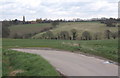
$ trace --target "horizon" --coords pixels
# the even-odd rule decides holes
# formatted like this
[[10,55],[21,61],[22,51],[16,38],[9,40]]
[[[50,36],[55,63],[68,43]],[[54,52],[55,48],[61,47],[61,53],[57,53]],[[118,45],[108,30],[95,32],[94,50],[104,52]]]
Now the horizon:
[[[92,18],[88,18],[84,19],[78,18],[67,19],[55,18],[57,19],[45,18],[38,18],[31,20],[26,20],[27,17],[25,15],[25,21],[36,21],[38,19],[47,20],[45,19],[49,20],[53,20],[51,21],[58,20],[64,20],[68,21],[73,20],[77,20],[77,19],[86,21],[91,20],[96,20],[103,19],[107,19],[114,18],[112,19],[117,19],[119,18],[107,17],[109,18],[105,17],[95,18],[96,17]],[[17,18],[13,19],[8,19],[0,20],[1,21],[6,21],[4,20],[8,21],[11,21],[17,19],[17,20],[22,21],[23,21],[23,16],[21,16],[21,19],[18,19]]]

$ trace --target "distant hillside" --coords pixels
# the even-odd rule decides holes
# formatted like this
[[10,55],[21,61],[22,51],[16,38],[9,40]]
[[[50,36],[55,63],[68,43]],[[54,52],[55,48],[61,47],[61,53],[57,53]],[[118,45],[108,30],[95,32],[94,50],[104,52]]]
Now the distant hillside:
[[19,35],[21,35],[33,33],[38,33],[45,30],[46,29],[52,27],[50,23],[42,23],[38,24],[29,24],[15,25],[9,27],[9,28],[11,32],[10,31],[10,35],[12,35],[16,33]]
[[[78,37],[80,37],[83,32],[86,31],[90,32],[93,36],[94,33],[100,33],[102,38],[105,31],[106,30],[110,30],[112,32],[117,32],[118,31],[118,27],[107,27],[106,25],[99,22],[62,22],[64,23],[60,23],[57,27],[58,28],[54,28],[54,29],[50,31],[53,32],[54,35],[58,35],[56,34],[59,33],[62,31],[68,31],[70,34],[70,30],[75,29],[78,31]],[[38,33],[40,34],[37,34],[31,38],[40,38],[40,37],[42,33]]]

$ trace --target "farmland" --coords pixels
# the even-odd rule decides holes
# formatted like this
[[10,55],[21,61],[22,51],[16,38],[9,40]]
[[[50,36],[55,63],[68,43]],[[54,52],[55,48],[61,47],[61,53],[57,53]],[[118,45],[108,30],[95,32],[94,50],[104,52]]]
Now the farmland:
[[[104,31],[106,30],[110,30],[112,32],[118,31],[118,27],[106,27],[106,25],[99,22],[68,22],[66,23],[60,23],[57,27],[57,28],[52,29],[54,30],[50,30],[55,34],[53,35],[57,35],[57,33],[60,33],[62,31],[68,31],[70,34],[70,30],[75,29],[78,31],[78,37],[80,37],[82,33],[82,32],[87,31],[91,33],[93,37],[93,34],[97,32],[100,33],[100,34],[103,39],[104,35]],[[40,34],[36,34],[35,36],[32,37],[35,38],[39,38],[42,33],[38,33]]]
[[[110,30],[111,33],[116,32],[118,31],[118,27],[107,27],[106,25],[99,22],[60,22],[58,23],[60,24],[55,27],[53,27],[51,23],[47,23],[29,24],[24,24],[9,26],[10,32],[10,34],[8,38],[3,38],[3,44],[2,42],[3,50],[3,71],[3,75],[6,76],[11,75],[11,73],[12,72],[19,72],[17,71],[21,72],[17,74],[12,74],[12,75],[19,76],[59,76],[58,72],[56,72],[54,68],[45,60],[40,56],[32,54],[24,53],[16,51],[10,50],[8,49],[13,48],[33,48],[33,49],[37,48],[41,49],[42,48],[48,48],[52,49],[63,50],[72,52],[77,53],[82,53],[82,54],[95,56],[109,60],[116,61],[117,63],[118,59],[118,38],[115,33],[116,38],[113,38],[111,35],[109,39],[104,38],[106,29],[107,30]],[[54,36],[58,36],[58,32],[59,33],[62,31],[67,31],[70,35],[69,37],[71,37],[71,32],[72,29],[76,29],[77,31],[77,36],[78,38],[76,40],[72,39],[62,39],[48,38],[50,39],[44,38],[40,38],[42,34],[47,32],[49,33],[52,32]],[[90,40],[84,40],[80,39],[82,35],[83,32],[87,31],[88,31],[92,37],[96,33],[101,33],[97,35],[101,37],[102,38],[96,40],[93,38]],[[24,37],[25,34],[33,34],[28,37]],[[17,33],[17,35],[21,35],[21,38],[13,34]],[[31,61],[35,63],[36,64],[31,65],[30,62]],[[35,72],[35,71],[40,71],[36,73]],[[25,62],[29,62],[27,63],[25,65]],[[16,37],[11,37],[11,36],[15,36]],[[31,58],[26,58],[26,57],[30,57]],[[35,61],[36,59],[39,61]],[[49,30],[51,32],[48,32]],[[24,63],[23,64],[23,65],[20,64]],[[25,67],[28,66],[28,68]],[[39,67],[40,65],[40,69]],[[46,31],[43,31],[44,30]],[[5,61],[7,62],[4,62]],[[19,66],[20,65],[22,66]],[[18,68],[20,69],[17,69]]]
[[11,35],[15,33],[19,34],[17,35],[22,35],[32,33],[36,33],[40,32],[44,29],[46,28],[50,28],[51,26],[51,24],[47,23],[43,23],[41,24],[30,24],[16,25],[10,26],[9,28],[11,32],[10,33]]
[[[53,33],[55,34],[53,35],[56,35],[62,31],[68,31],[70,35],[72,33],[70,32],[72,29],[76,29],[78,34],[78,38],[80,38],[83,32],[86,31],[90,32],[90,33],[92,37],[95,33],[99,33],[100,38],[102,39],[104,38],[104,34],[105,30],[110,30],[112,32],[116,32],[118,31],[118,27],[107,27],[106,25],[99,22],[60,22],[58,26],[57,24],[57,27],[49,30]],[[19,36],[20,35],[28,34],[37,33],[35,34],[30,38],[40,38],[41,34],[45,33],[46,32],[48,31],[40,32],[43,30],[47,28],[48,28],[52,27],[51,23],[41,23],[39,24],[31,24],[15,25],[9,27],[9,28],[11,32],[10,31],[10,36],[14,35],[16,32]]]
[[38,47],[38,48],[40,47],[53,48],[57,49],[66,50],[73,52],[79,52],[77,53],[81,52],[95,55],[99,56],[115,61],[117,61],[118,55],[118,39],[104,40],[92,40],[88,41],[80,40],[81,41],[73,40],[49,40],[33,39],[3,39],[3,48],[25,48],[29,47],[31,48]]

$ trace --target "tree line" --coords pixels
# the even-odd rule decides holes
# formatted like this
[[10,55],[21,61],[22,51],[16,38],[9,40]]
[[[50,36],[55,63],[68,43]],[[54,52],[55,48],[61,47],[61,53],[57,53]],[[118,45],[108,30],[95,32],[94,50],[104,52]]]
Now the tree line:
[[25,24],[29,24],[40,23],[46,23],[59,22],[100,22],[106,24],[106,26],[113,27],[117,26],[116,25],[116,23],[120,22],[120,18],[115,19],[117,18],[98,18],[86,19],[88,20],[78,18],[69,20],[63,19],[58,19],[54,20],[45,18],[47,19],[38,18],[40,19],[37,19],[33,21],[21,21],[17,19],[11,20],[5,20],[2,22],[9,23],[11,27],[11,25]]
[[107,27],[120,27],[120,25],[117,23],[120,23],[120,19],[110,18],[109,19],[105,19],[100,21],[101,23],[106,24]]
[[[101,33],[97,32],[97,33],[92,34],[88,31],[86,31],[82,32],[82,34],[80,38],[78,38],[79,36],[78,31],[76,29],[72,29],[70,32],[66,31],[62,31],[59,33],[56,34],[58,35],[54,35],[53,32],[49,31],[46,32],[42,34],[41,35],[39,38],[40,39],[49,39],[62,40],[101,40],[102,38],[101,37]],[[118,32],[112,32],[109,30],[105,30],[104,33],[104,39],[114,39],[118,38]],[[120,31],[119,32],[120,34]]]

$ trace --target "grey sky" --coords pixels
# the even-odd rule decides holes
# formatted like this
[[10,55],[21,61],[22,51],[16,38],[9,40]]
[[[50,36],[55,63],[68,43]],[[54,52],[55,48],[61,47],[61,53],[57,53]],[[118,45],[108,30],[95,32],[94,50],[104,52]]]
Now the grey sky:
[[23,15],[27,17],[25,18],[28,20],[35,20],[36,18],[40,18],[57,19],[68,19],[79,18],[84,19],[105,17],[112,17],[117,18],[118,16],[118,0],[0,0],[0,16],[1,16],[0,20],[9,19],[19,19],[21,20]]

